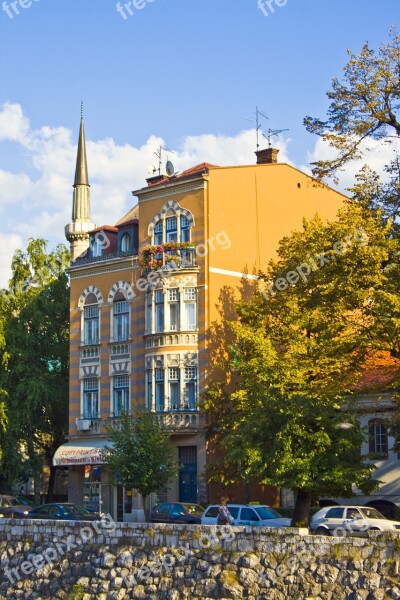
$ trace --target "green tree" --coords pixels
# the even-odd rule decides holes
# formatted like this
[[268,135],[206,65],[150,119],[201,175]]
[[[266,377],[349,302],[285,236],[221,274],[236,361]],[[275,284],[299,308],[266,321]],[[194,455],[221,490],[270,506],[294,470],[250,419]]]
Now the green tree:
[[314,163],[313,174],[319,178],[329,176],[341,169],[350,161],[361,158],[363,153],[362,142],[367,139],[378,140],[400,137],[400,36],[394,28],[390,32],[389,42],[380,46],[378,53],[365,43],[360,53],[356,55],[348,49],[349,61],[345,66],[343,80],[333,79],[332,88],[326,94],[331,101],[326,120],[308,116],[303,120],[308,131],[319,136],[337,151],[337,156],[330,160],[320,160]]
[[[317,217],[303,225],[303,229],[282,240],[278,250],[279,260],[270,262],[267,273],[260,276],[261,291],[256,291],[251,301],[239,302],[236,307],[238,319],[229,323],[235,340],[230,347],[230,357],[239,376],[237,381],[218,382],[205,393],[204,406],[212,421],[211,435],[222,451],[221,459],[209,468],[210,480],[228,482],[236,480],[238,471],[245,478],[254,477],[263,483],[294,489],[297,493],[293,523],[305,523],[312,497],[317,495],[351,496],[354,484],[368,494],[377,484],[370,479],[374,468],[360,454],[363,433],[358,426],[350,391],[359,378],[366,357],[373,347],[387,347],[393,333],[382,318],[388,299],[383,292],[390,275],[384,270],[398,242],[391,237],[391,227],[358,206],[351,205],[340,212],[337,221],[325,224]],[[382,339],[382,330],[387,328],[387,339]]]
[[48,498],[51,498],[55,471],[52,465],[52,457],[57,447],[64,441],[68,423],[69,318],[69,287],[66,269],[69,264],[69,253],[65,247],[60,245],[52,252],[47,252],[46,241],[39,239],[30,239],[26,251],[17,251],[12,261],[12,276],[8,290],[3,290],[0,308],[3,325],[2,368],[0,375],[1,385],[7,392],[6,404],[9,423],[3,448],[4,452],[2,468],[3,479],[9,484],[20,476],[34,478],[36,497],[39,493],[40,472],[44,461],[50,468]]
[[[350,161],[363,156],[363,140],[381,140],[387,144],[400,137],[400,36],[394,28],[390,32],[389,42],[381,45],[377,53],[366,43],[358,56],[349,51],[350,59],[344,69],[343,81],[333,80],[331,89],[327,94],[331,101],[326,121],[308,116],[304,120],[307,130],[318,135],[338,152],[333,160],[321,160],[314,163],[313,174],[319,178],[333,176]],[[350,190],[354,200],[368,212],[372,210],[378,219],[391,224],[391,236],[398,239],[400,231],[400,158],[396,145],[392,144],[393,158],[380,176],[366,164],[356,176],[357,181]],[[393,356],[400,358],[399,324],[400,320],[400,258],[398,246],[391,251],[382,268],[386,277],[385,287],[376,290],[372,312],[377,326],[380,330],[382,344]],[[400,447],[400,398],[396,395],[397,401],[396,418],[391,419],[391,429],[397,440],[397,447]]]
[[118,478],[118,482],[130,489],[137,489],[142,496],[144,510],[147,520],[147,498],[150,493],[162,490],[167,486],[178,471],[178,466],[174,457],[175,453],[170,440],[170,436],[165,433],[153,415],[147,412],[138,412],[131,416],[125,414],[121,416],[119,428],[108,427],[108,436],[111,443],[104,451],[104,457],[110,469]]

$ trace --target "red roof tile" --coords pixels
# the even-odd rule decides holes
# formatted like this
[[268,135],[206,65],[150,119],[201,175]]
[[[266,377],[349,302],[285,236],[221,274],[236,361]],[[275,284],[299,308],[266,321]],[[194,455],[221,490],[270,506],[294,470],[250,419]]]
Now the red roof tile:
[[359,381],[353,388],[353,392],[375,392],[382,391],[393,388],[400,375],[400,360],[391,356],[388,351],[376,351],[369,356],[365,364],[364,370]]
[[156,181],[152,182],[148,180],[148,186],[151,187],[166,183],[171,182],[196,175],[204,172],[211,168],[218,168],[220,166],[205,162],[204,162],[197,165],[176,174],[170,177],[165,176],[161,179],[157,179]]

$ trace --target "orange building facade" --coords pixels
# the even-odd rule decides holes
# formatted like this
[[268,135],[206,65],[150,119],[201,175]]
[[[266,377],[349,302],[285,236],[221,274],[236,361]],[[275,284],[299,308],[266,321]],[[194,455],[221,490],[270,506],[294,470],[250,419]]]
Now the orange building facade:
[[[257,272],[274,256],[280,239],[302,225],[303,218],[312,219],[317,213],[324,219],[333,220],[344,199],[342,195],[289,165],[275,162],[277,153],[269,149],[257,153],[258,164],[229,167],[219,167],[205,163],[176,175],[153,177],[147,180],[148,185],[134,192],[138,201],[129,213],[114,225],[95,228],[90,221],[89,193],[82,121],[74,190],[73,220],[66,228],[73,259],[70,269],[71,293],[69,441],[56,452],[55,464],[69,466],[69,500],[93,504],[121,519],[132,520],[140,504],[134,491],[124,490],[115,484],[100,454],[107,441],[107,427],[117,426],[122,411],[146,409],[154,413],[171,438],[182,467],[177,479],[160,496],[169,500],[197,502],[214,501],[218,490],[207,485],[204,475],[207,459],[206,420],[198,407],[201,395],[214,376],[214,358],[223,344],[224,320],[232,316],[233,300],[254,289]],[[277,491],[266,487],[251,487],[253,500],[277,503]],[[243,490],[237,490],[236,501],[244,501]]]

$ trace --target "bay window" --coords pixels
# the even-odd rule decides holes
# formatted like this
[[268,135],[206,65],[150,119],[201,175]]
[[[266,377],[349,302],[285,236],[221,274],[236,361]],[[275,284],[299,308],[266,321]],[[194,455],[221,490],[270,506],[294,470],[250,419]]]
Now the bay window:
[[179,289],[169,289],[168,292],[169,311],[170,323],[169,323],[171,331],[179,331],[180,327],[179,310]]
[[169,389],[169,398],[170,408],[173,410],[180,410],[180,371],[178,367],[171,367],[168,369]]
[[196,292],[196,288],[184,288],[184,303],[185,319],[185,323],[184,327],[188,330],[196,330],[197,326],[197,307]]
[[195,410],[197,406],[197,368],[193,366],[184,367],[184,408],[187,410]]
[[157,334],[164,331],[164,295],[162,291],[156,289],[155,294],[155,325]]
[[156,411],[164,411],[164,368],[155,368],[155,407]]

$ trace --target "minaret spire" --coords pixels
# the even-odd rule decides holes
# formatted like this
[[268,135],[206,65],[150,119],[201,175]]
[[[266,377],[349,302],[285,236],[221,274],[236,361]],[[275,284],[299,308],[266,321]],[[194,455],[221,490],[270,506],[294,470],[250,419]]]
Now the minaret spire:
[[74,186],[79,185],[89,185],[87,166],[86,152],[85,135],[84,131],[83,108],[83,102],[81,105],[81,115],[79,136],[76,167],[75,174]]
[[81,115],[76,164],[74,184],[72,215],[72,222],[67,225],[65,230],[66,238],[70,243],[71,257],[72,261],[86,251],[89,245],[89,231],[96,227],[90,220],[90,189],[87,165],[85,136],[84,131],[83,108],[83,103],[81,103]]

